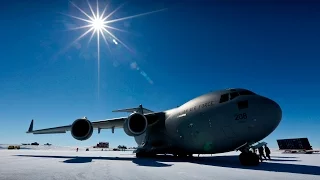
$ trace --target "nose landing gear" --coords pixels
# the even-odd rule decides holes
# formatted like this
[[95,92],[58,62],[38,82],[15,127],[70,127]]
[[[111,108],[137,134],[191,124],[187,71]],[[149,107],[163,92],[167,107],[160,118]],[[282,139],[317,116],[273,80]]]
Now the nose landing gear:
[[[236,151],[240,150],[241,152],[241,154],[239,156],[240,163],[244,166],[258,166],[260,162],[259,156],[256,154],[254,148],[252,146],[253,143],[246,143],[240,146],[241,147],[236,148]],[[252,151],[249,150],[252,149]]]

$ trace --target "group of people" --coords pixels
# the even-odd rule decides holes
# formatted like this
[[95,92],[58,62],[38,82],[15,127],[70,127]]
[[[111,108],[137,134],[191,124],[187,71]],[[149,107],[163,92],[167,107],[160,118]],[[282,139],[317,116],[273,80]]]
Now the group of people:
[[269,148],[269,147],[266,146],[268,145],[264,145],[264,147],[262,146],[258,148],[259,156],[261,162],[263,161],[263,157],[266,161],[268,157],[269,161],[271,158],[270,156],[271,152]]

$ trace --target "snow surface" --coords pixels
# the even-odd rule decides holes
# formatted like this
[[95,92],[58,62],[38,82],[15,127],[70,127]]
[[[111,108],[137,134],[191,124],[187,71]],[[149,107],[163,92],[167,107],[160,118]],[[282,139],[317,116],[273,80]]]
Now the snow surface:
[[148,159],[137,159],[131,151],[102,151],[99,149],[90,148],[90,151],[85,151],[85,147],[80,148],[79,152],[76,152],[74,147],[40,146],[24,146],[30,149],[11,150],[7,150],[3,144],[0,148],[0,180],[17,180],[21,179],[26,180],[61,179],[80,179],[141,180],[155,180],[159,179],[164,180],[177,180],[188,179],[193,180],[197,179],[206,180],[221,180],[228,179],[246,180],[255,179],[264,180],[279,179],[302,180],[320,180],[320,154],[284,154],[276,150],[272,150],[272,160],[266,161],[262,163],[257,167],[247,167],[241,166],[238,160],[239,152],[234,152],[212,155],[202,155],[198,158],[197,156],[191,159],[180,159],[167,156],[160,156],[156,158]]

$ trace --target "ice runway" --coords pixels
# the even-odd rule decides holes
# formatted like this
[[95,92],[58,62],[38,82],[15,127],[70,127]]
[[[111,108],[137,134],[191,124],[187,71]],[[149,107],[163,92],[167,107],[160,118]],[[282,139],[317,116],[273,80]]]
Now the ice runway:
[[181,159],[165,156],[149,159],[138,159],[129,151],[81,151],[77,152],[67,149],[28,150],[24,149],[16,150],[12,150],[0,149],[0,180],[20,180],[66,179],[70,180],[75,179],[94,179],[123,180],[187,180],[216,180],[233,179],[244,180],[257,179],[262,180],[279,179],[302,180],[320,180],[320,154],[283,154],[279,152],[272,152],[272,160],[263,162],[257,167],[247,167],[241,166],[238,160],[238,152],[218,154],[208,157],[201,156],[190,159]]

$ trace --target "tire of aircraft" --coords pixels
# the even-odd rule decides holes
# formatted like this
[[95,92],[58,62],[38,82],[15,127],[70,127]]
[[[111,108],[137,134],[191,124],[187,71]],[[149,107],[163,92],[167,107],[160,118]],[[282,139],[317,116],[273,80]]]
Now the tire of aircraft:
[[253,153],[251,153],[252,161],[252,165],[254,166],[258,166],[260,164],[259,160],[259,156],[257,154]]
[[257,154],[253,153],[241,153],[239,156],[240,163],[245,166],[258,166],[259,164],[259,158]]

